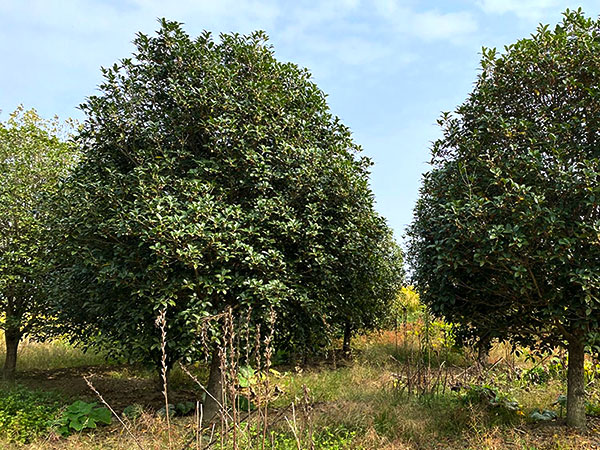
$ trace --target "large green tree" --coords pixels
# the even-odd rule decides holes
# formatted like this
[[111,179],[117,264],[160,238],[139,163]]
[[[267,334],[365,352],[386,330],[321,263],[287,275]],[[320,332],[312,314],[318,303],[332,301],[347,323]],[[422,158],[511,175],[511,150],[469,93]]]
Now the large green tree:
[[473,330],[480,336],[491,335],[543,349],[555,346],[565,346],[569,353],[567,423],[576,427],[585,427],[584,359],[586,350],[597,352],[600,300],[600,22],[586,18],[580,10],[565,12],[563,21],[553,29],[541,25],[533,36],[508,46],[501,55],[493,49],[484,49],[480,73],[473,92],[454,114],[445,114],[441,120],[443,135],[432,147],[432,170],[425,175],[413,223],[410,228],[410,257],[421,298],[437,312]]
[[11,114],[6,122],[0,122],[0,327],[4,330],[6,346],[5,377],[12,378],[15,372],[19,342],[24,336],[41,337],[47,331],[52,319],[47,313],[49,303],[43,287],[48,267],[48,255],[51,248],[51,235],[47,227],[50,210],[48,198],[56,192],[59,179],[65,175],[74,162],[75,150],[66,140],[70,125],[60,123],[57,119],[48,121],[40,118],[35,111],[20,107]]
[[[156,36],[138,35],[135,42],[137,49],[133,56],[105,70],[99,95],[92,97],[81,107],[86,116],[78,141],[84,156],[65,186],[66,203],[62,205],[62,229],[65,240],[57,284],[63,303],[60,307],[72,327],[79,327],[114,354],[138,361],[160,361],[159,335],[153,323],[159,311],[166,307],[168,364],[178,360],[196,361],[205,351],[197,331],[202,319],[230,309],[241,316],[251,306],[253,321],[261,322],[272,307],[277,313],[277,338],[312,349],[324,342],[327,320],[334,320],[343,298],[365,281],[367,268],[376,279],[379,270],[390,270],[379,256],[390,232],[375,210],[368,182],[369,159],[360,156],[349,131],[329,110],[324,96],[304,69],[276,60],[264,34],[258,32],[250,35],[224,34],[216,42],[208,32],[192,40],[177,23],[163,20]],[[352,246],[366,225],[373,225],[372,237]],[[357,264],[360,257],[381,259],[382,265]],[[355,279],[345,280],[344,265],[351,263],[350,256],[357,262],[347,273]],[[345,282],[343,293],[337,282]]]

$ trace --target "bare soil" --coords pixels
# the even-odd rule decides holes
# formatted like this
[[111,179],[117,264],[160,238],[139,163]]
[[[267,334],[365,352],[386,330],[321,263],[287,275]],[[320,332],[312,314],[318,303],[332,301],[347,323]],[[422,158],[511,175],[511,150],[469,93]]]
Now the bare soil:
[[[125,366],[88,366],[64,369],[27,371],[18,373],[17,378],[18,383],[33,389],[58,392],[68,399],[87,399],[95,401],[100,401],[84,380],[84,376],[88,378],[95,388],[115,411],[120,412],[126,407],[133,404],[140,404],[146,409],[157,410],[164,406],[165,402],[163,394],[159,387],[158,377],[154,379],[123,375]],[[169,403],[175,403],[183,401],[195,401],[199,395],[196,391],[188,389],[175,389],[169,386]]]

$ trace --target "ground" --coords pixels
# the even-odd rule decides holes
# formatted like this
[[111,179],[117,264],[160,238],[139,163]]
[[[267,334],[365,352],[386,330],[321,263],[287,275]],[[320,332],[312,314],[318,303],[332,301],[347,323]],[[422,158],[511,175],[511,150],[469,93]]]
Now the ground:
[[[320,358],[303,367],[280,365],[269,377],[267,419],[262,408],[249,414],[239,408],[236,417],[199,431],[193,409],[187,416],[170,418],[170,425],[156,413],[166,402],[158,389],[156,375],[142,368],[108,363],[100,355],[83,353],[62,342],[41,344],[27,343],[22,350],[17,383],[29,390],[55,392],[61,403],[67,405],[78,399],[101,402],[82,378],[87,376],[106,402],[120,415],[127,406],[137,404],[143,407],[142,415],[132,420],[123,419],[129,431],[115,419],[111,425],[61,438],[52,429],[41,432],[37,437],[20,439],[28,443],[10,442],[11,434],[0,429],[1,448],[60,449],[202,448],[196,442],[215,448],[251,448],[394,449],[600,449],[600,419],[596,418],[597,380],[598,367],[591,359],[587,365],[590,410],[588,431],[581,433],[568,430],[564,424],[564,410],[556,401],[565,390],[563,355],[559,352],[534,361],[526,351],[517,358],[506,345],[497,344],[490,354],[487,367],[478,366],[469,351],[455,349],[440,330],[428,332],[429,343],[423,345],[422,324],[417,323],[400,330],[377,333],[355,339],[353,358]],[[201,389],[180,369],[174,369],[168,394],[170,404],[201,399]],[[534,420],[531,415],[535,409],[553,411],[558,417],[547,421]],[[206,367],[201,364],[189,368],[203,383],[206,378]],[[12,387],[4,383],[0,395],[8,396]],[[232,430],[223,433],[233,422],[237,423],[235,439]],[[258,392],[265,383],[263,378],[253,387]],[[265,422],[269,426],[262,437]]]

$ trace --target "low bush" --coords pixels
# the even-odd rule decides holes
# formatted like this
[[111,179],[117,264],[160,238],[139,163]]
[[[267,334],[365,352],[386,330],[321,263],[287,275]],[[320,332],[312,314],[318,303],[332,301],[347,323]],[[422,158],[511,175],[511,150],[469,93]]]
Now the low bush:
[[495,424],[499,423],[510,424],[518,420],[522,412],[520,405],[515,399],[505,394],[498,392],[490,386],[470,386],[462,396],[462,401],[469,406],[475,404],[483,406],[490,414],[491,423]]

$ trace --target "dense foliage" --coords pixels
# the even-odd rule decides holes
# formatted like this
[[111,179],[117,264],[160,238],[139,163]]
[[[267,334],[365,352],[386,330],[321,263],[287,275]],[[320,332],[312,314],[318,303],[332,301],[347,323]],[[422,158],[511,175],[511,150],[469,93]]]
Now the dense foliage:
[[[360,156],[348,129],[330,113],[323,94],[311,80],[308,72],[292,64],[277,62],[262,33],[221,35],[219,43],[207,32],[192,40],[177,23],[164,21],[156,36],[137,35],[135,55],[103,71],[105,79],[99,93],[80,107],[87,116],[78,139],[83,152],[81,163],[64,186],[67,202],[60,206],[64,244],[58,286],[63,302],[61,309],[72,327],[84,331],[113,354],[140,361],[159,362],[160,335],[154,324],[159,311],[166,309],[168,365],[179,359],[193,361],[210,351],[200,339],[204,319],[230,309],[243,318],[251,307],[251,321],[261,323],[273,307],[277,315],[276,337],[280,343],[307,349],[316,349],[341,322],[351,321],[355,329],[372,326],[383,310],[401,275],[399,252],[384,221],[374,210],[368,179],[369,159]],[[207,333],[218,339],[218,329]]]
[[584,345],[596,351],[600,314],[600,152],[600,22],[585,18],[581,12],[566,11],[563,22],[553,30],[542,25],[533,36],[508,46],[501,55],[493,49],[484,49],[480,74],[473,92],[454,114],[444,114],[440,122],[444,136],[433,144],[432,169],[426,174],[410,231],[410,253],[416,282],[422,300],[449,320],[475,330],[475,334],[500,337],[541,348],[565,344],[569,349],[569,425],[581,426],[585,423],[583,377]]
[[7,350],[6,354],[5,375],[10,377],[14,374],[18,345],[21,338],[25,336],[39,337],[46,331],[51,322],[45,313],[48,307],[47,297],[41,288],[48,266],[48,257],[51,247],[51,236],[48,229],[48,217],[50,213],[49,196],[56,192],[59,179],[66,174],[75,159],[75,148],[66,141],[69,124],[62,125],[57,119],[49,121],[41,119],[34,110],[27,111],[20,107],[6,121],[0,124],[0,326],[5,332]]

